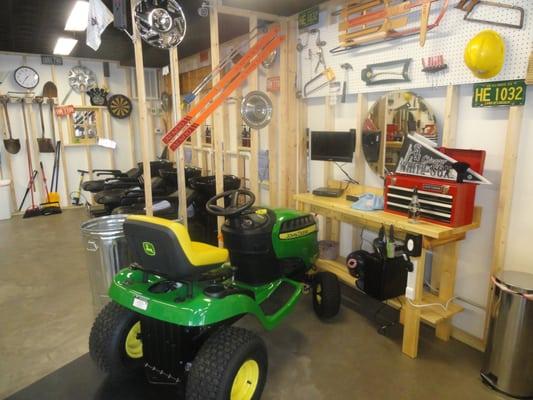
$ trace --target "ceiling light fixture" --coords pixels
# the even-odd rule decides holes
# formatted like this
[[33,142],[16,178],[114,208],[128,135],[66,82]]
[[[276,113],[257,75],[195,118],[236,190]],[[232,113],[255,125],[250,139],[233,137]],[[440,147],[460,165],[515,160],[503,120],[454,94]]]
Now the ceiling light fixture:
[[76,2],[67,20],[65,27],[65,31],[84,31],[87,27],[89,7],[89,3],[86,1],[80,1],[82,0]]
[[57,41],[54,49],[53,54],[62,55],[69,55],[72,51],[78,41],[74,39],[60,37]]

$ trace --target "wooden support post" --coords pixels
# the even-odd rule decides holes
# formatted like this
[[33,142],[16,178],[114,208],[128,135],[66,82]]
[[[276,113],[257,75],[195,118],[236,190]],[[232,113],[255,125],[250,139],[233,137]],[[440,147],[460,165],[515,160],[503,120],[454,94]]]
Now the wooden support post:
[[286,154],[285,160],[286,166],[286,176],[283,178],[287,181],[286,188],[286,206],[293,208],[295,207],[295,203],[293,199],[294,194],[298,193],[298,156],[298,143],[299,139],[298,130],[299,120],[298,113],[299,109],[296,94],[296,83],[298,71],[296,46],[297,48],[298,24],[297,18],[291,18],[288,23],[287,41],[287,94],[288,98],[287,103],[288,106],[287,111],[287,123]]
[[[183,224],[187,227],[187,199],[186,190],[185,167],[185,159],[183,146],[179,146],[176,151],[177,185],[178,183],[178,217],[181,219]],[[172,88],[172,97],[173,119],[174,124],[177,124],[181,119],[181,110],[180,105],[181,101],[179,79],[179,71],[178,50],[177,47],[170,49],[170,68]]]
[[297,193],[302,193],[307,191],[308,165],[308,120],[307,105],[304,99],[299,99],[297,105],[298,109],[297,148]]
[[[133,120],[130,116],[128,119],[128,124],[130,140],[131,163],[134,168],[136,162],[135,139],[135,133]],[[133,88],[132,90],[132,85],[131,72],[130,68],[125,68],[126,78],[126,89],[128,98],[132,99]]]
[[[294,115],[289,108],[289,97],[294,97],[295,91],[289,89],[289,21],[284,21],[280,23],[280,32],[287,38],[281,43],[280,50],[280,92],[278,97],[279,119],[279,129],[276,133],[278,136],[278,149],[279,159],[278,163],[279,169],[278,173],[279,175],[278,186],[276,190],[278,193],[278,205],[282,207],[287,207],[289,203],[289,195],[288,191],[289,183],[288,151],[290,134],[294,137],[294,131],[289,132],[289,120],[293,119]],[[293,48],[296,48],[296,39],[294,38]],[[270,190],[274,189],[270,186]]]
[[[215,170],[216,188],[216,193],[223,193],[223,126],[222,111],[219,106],[214,112],[213,116],[212,135],[212,139],[214,143]],[[213,4],[209,14],[210,21],[211,61],[212,68],[215,68],[220,62],[218,6]],[[223,217],[217,217],[218,233],[220,236],[220,230],[224,221]],[[219,75],[215,75],[212,82],[213,86],[217,84],[220,78]],[[219,206],[224,207],[223,200],[221,199],[218,204]],[[219,246],[223,246],[220,240],[219,241]]]
[[442,142],[442,146],[447,147],[454,147],[456,142],[456,132],[458,111],[459,95],[459,86],[448,85],[446,91],[446,96],[445,109],[443,129]]
[[[234,108],[235,125],[236,139],[237,163],[237,175],[241,180],[241,187],[249,188],[250,186],[249,178],[246,176],[246,172],[245,165],[246,161],[245,158],[240,156],[240,151],[242,144],[241,133],[243,129],[243,123],[240,111],[239,103],[237,103]],[[242,87],[239,87],[236,91],[236,97],[240,99],[243,95]]]
[[224,14],[244,17],[248,17],[253,18],[251,17],[259,18],[266,21],[282,21],[286,19],[286,17],[281,16],[273,14],[248,10],[241,8],[239,8],[223,5],[221,0],[216,1],[217,12]]
[[[7,168],[9,175],[10,183],[11,203],[12,213],[18,210],[17,202],[16,193],[14,186],[14,182],[15,176],[14,178],[13,171],[11,161],[11,155],[5,150],[5,155],[2,159],[3,163],[7,166]],[[3,132],[7,132],[7,123],[4,115],[5,111],[3,105],[0,109],[0,118],[2,122],[2,128]],[[3,177],[2,171],[0,167],[0,175],[1,175],[0,179],[4,178]],[[0,158],[2,155],[0,153]]]
[[141,143],[141,149],[143,164],[145,203],[146,216],[153,216],[152,190],[151,183],[151,170],[149,150],[149,139],[147,129],[147,120],[146,97],[144,73],[144,66],[142,50],[142,41],[134,19],[135,13],[135,2],[131,2],[131,8],[133,32],[133,39],[135,58],[135,67],[138,99],[139,119],[139,124]]
[[[325,114],[325,131],[331,131],[335,130],[335,105],[331,105],[331,99],[329,93],[324,97],[326,113]],[[331,218],[324,218],[324,230],[326,239],[334,240],[333,238],[335,231],[339,229],[335,226],[332,226],[336,224]],[[324,169],[323,174],[324,186],[328,186],[328,181],[333,178],[333,162],[324,162]]]
[[[364,185],[365,177],[365,159],[363,151],[363,131],[364,123],[367,117],[368,111],[368,105],[367,94],[359,93],[357,96],[355,114],[356,137],[355,156],[355,164],[354,179],[359,182],[359,184]],[[357,226],[353,226],[352,231],[352,249],[358,249],[362,247],[361,236],[362,229]]]
[[[106,137],[111,140],[114,140],[114,136],[111,117],[109,111],[106,109],[104,109],[103,112],[105,116],[105,124],[107,127],[106,133]],[[110,161],[110,169],[116,169],[115,154],[115,149],[108,149]],[[109,80],[104,75],[103,82],[103,86],[107,88],[107,89],[111,91]]]
[[[494,234],[492,264],[490,272],[491,276],[497,274],[503,269],[510,221],[514,183],[520,136],[522,124],[524,108],[523,106],[514,106],[509,109],[504,157],[500,181],[500,189]],[[484,345],[486,345],[490,316],[489,310],[492,308],[493,294],[493,284],[489,280],[489,295],[486,310],[484,338],[483,336]]]
[[[255,194],[258,199],[260,199],[260,194],[258,169],[259,147],[259,131],[251,128],[250,137],[250,151],[249,172],[250,176],[249,189]],[[258,70],[256,69],[248,76],[248,84],[250,91],[258,90]],[[249,19],[249,25],[250,37],[256,36],[257,20],[257,16],[251,15]],[[257,39],[253,38],[250,42],[250,48],[256,43]]]
[[[420,326],[421,308],[415,307],[407,300],[404,321],[404,329],[402,349],[403,353],[412,358],[416,358],[418,353],[418,346]],[[416,270],[415,288],[414,286],[415,294],[413,304],[420,304],[422,300],[426,251],[424,248],[420,257],[412,259],[413,263],[416,263]]]
[[230,128],[229,113],[229,105],[227,100],[220,106],[222,109],[223,137],[223,170],[224,174],[231,174],[231,160],[229,154],[232,150],[231,149]]
[[[438,247],[433,250],[433,255],[434,259],[433,263],[433,267],[440,271],[440,279],[439,298],[445,305],[454,295],[455,281],[456,277],[457,253],[457,240],[448,244]],[[448,341],[452,332],[452,322],[451,318],[448,318],[437,324],[436,329],[436,335],[440,340]]]
[[[280,206],[278,193],[279,183],[279,170],[278,168],[280,163],[279,144],[280,136],[280,117],[282,121],[285,117],[285,113],[280,110],[280,93],[272,93],[271,97],[273,104],[272,118],[267,128],[268,134],[269,173],[269,203],[270,207],[276,207]],[[270,68],[267,72],[267,78],[274,77],[273,72]],[[280,70],[282,69],[280,56]]]
[[[454,147],[456,142],[456,132],[459,97],[459,86],[448,85],[446,90],[445,111],[443,123],[442,146],[447,147]],[[451,250],[454,255],[449,255],[443,250],[449,246],[441,246],[436,249],[434,260],[431,271],[431,284],[433,288],[439,288],[441,281],[441,277],[446,276],[447,280],[451,276],[444,262],[438,259],[442,257],[445,261],[449,256],[457,258],[456,249],[455,245]],[[437,337],[447,341],[451,332],[451,321],[448,320],[441,328],[437,328]],[[450,286],[450,282],[445,282],[444,293],[438,292],[447,297]],[[455,280],[455,271],[453,271],[453,277]],[[453,291],[454,281],[451,285]],[[452,292],[448,298],[453,296]],[[456,260],[453,265],[455,266]]]

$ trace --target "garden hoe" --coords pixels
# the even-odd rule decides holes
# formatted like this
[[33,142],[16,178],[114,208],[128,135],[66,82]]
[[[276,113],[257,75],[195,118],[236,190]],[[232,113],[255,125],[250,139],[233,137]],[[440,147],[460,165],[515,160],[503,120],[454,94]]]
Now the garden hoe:
[[9,139],[4,139],[4,144],[7,152],[11,154],[16,154],[20,151],[21,145],[19,139],[13,139],[12,134],[7,104],[9,103],[9,96],[5,95],[0,96],[0,101],[4,107],[7,126],[8,127]]

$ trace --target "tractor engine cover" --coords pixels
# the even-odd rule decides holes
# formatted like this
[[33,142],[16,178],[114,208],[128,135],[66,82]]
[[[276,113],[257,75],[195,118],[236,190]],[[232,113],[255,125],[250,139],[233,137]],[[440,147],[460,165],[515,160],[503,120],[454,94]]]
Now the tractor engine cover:
[[276,220],[276,214],[271,210],[254,208],[251,213],[228,219],[222,228],[224,244],[229,251],[231,263],[236,268],[235,279],[240,282],[255,286],[262,285],[282,277],[282,270],[275,254],[272,242],[272,230]]
[[311,268],[318,256],[317,227],[315,219],[312,215],[286,209],[270,209],[254,207],[249,214],[241,215],[235,218],[229,218],[223,226],[222,231],[225,246],[229,251],[231,262],[237,269],[235,279],[241,282],[254,286],[266,284],[285,275],[306,271]]

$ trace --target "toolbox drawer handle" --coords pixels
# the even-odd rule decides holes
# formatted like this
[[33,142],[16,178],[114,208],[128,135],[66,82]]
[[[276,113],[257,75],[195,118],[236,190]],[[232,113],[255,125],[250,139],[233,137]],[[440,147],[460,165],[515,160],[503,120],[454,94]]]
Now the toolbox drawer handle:
[[98,249],[97,243],[91,240],[86,244],[88,244],[86,248],[87,251],[96,252]]

